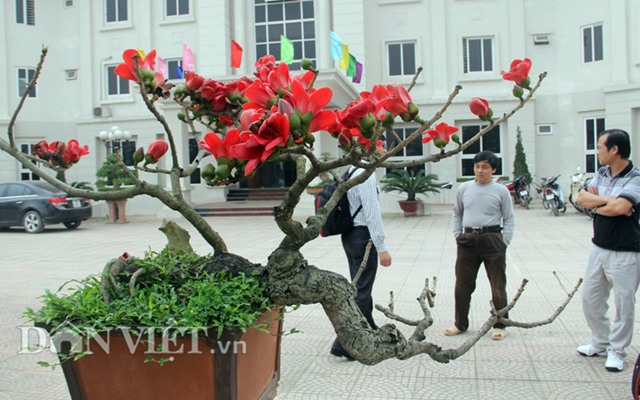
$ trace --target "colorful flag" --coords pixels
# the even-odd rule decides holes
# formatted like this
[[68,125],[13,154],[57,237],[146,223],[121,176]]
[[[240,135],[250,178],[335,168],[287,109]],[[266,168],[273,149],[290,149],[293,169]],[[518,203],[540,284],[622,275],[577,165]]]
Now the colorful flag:
[[360,63],[356,61],[356,73],[352,81],[354,83],[360,83],[361,81],[362,74],[363,70],[363,65]]
[[189,47],[185,44],[183,44],[183,51],[182,70],[185,71],[193,71],[194,69],[194,59],[193,54]]
[[292,41],[283,35],[281,35],[281,57],[280,55],[281,62],[288,64],[292,64],[294,57],[294,50]]
[[179,64],[177,62],[176,64],[176,79],[183,79],[183,71]]
[[348,46],[343,44],[342,47],[342,57],[340,60],[339,64],[339,68],[346,70],[348,69],[349,61],[349,53]]
[[347,70],[346,75],[350,77],[355,77],[356,75],[356,65],[357,61],[354,55],[350,54],[349,55],[349,61]]
[[341,40],[338,35],[334,32],[330,30],[331,46],[331,58],[334,60],[339,60],[343,58],[342,55],[342,44]]
[[233,39],[231,42],[231,67],[234,68],[239,68],[241,65],[243,50],[241,46],[236,42]]
[[158,72],[162,73],[164,77],[168,79],[168,69],[167,65],[166,60],[162,59],[161,57],[157,57],[157,72]]

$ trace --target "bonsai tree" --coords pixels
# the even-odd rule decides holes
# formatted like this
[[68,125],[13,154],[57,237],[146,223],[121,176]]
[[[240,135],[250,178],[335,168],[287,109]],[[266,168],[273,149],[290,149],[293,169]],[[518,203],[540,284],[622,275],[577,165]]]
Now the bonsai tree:
[[522,142],[521,130],[519,126],[517,128],[517,140],[515,150],[515,156],[513,166],[513,174],[514,178],[519,176],[523,176],[524,181],[527,185],[531,183],[531,174],[530,174],[526,159],[526,154],[525,154]]
[[384,184],[382,188],[382,192],[391,192],[396,191],[402,193],[406,193],[407,197],[406,201],[416,201],[416,194],[440,193],[441,183],[435,182],[438,178],[438,176],[434,174],[429,174],[425,175],[424,171],[420,170],[416,175],[414,171],[401,170],[403,171],[393,171],[386,175],[385,179],[380,182]]
[[[167,141],[168,169],[159,169],[153,165],[164,152],[149,148],[143,165],[135,164],[138,171],[169,175],[170,189],[142,180],[131,173],[132,186],[104,192],[74,188],[47,175],[36,162],[45,167],[60,168],[56,162],[21,153],[14,140],[14,123],[28,93],[38,79],[47,51],[45,47],[33,78],[18,105],[7,131],[8,140],[0,140],[0,149],[53,185],[71,195],[99,200],[120,200],[142,195],[151,196],[182,215],[211,246],[212,252],[203,262],[210,273],[225,271],[232,275],[255,276],[263,286],[263,292],[270,302],[284,306],[320,303],[345,349],[359,362],[371,365],[390,358],[404,359],[424,354],[439,362],[445,363],[463,356],[498,321],[513,327],[535,327],[552,322],[577,291],[578,283],[555,313],[543,321],[525,323],[503,318],[515,306],[527,280],[504,310],[494,310],[482,327],[458,348],[445,349],[426,340],[425,332],[434,322],[429,310],[433,305],[434,290],[427,279],[419,301],[423,315],[418,320],[409,320],[395,313],[392,307],[376,307],[393,319],[414,326],[414,333],[408,337],[392,323],[375,330],[369,327],[354,301],[355,288],[345,277],[309,264],[301,251],[305,243],[317,239],[328,214],[347,190],[363,182],[378,168],[403,168],[441,160],[456,155],[475,143],[487,132],[504,122],[527,103],[538,89],[546,74],[542,72],[534,86],[529,77],[531,60],[514,60],[509,71],[503,73],[504,80],[515,82],[514,95],[520,99],[512,110],[499,111],[500,117],[494,119],[485,100],[482,107],[472,104],[471,111],[488,124],[485,128],[464,143],[455,134],[456,129],[443,122],[430,129],[445,113],[463,87],[456,86],[447,100],[431,119],[422,119],[407,89],[401,85],[377,85],[341,110],[324,109],[333,95],[329,88],[313,88],[318,72],[307,59],[300,62],[306,73],[290,76],[287,63],[276,63],[274,56],[265,56],[256,63],[255,78],[244,77],[232,82],[220,83],[190,72],[185,75],[185,83],[173,88],[158,71],[154,73],[155,51],[144,54],[136,49],[123,52],[124,63],[115,68],[117,74],[138,84],[141,98],[163,128]],[[243,181],[266,163],[277,160],[294,160],[300,165],[307,161],[311,164],[307,170],[299,168],[297,177],[280,205],[274,209],[274,221],[285,236],[262,266],[230,252],[220,233],[195,211],[184,198],[180,186],[180,179],[191,175],[205,156],[215,157],[216,163],[204,165],[202,173],[208,185],[221,186]],[[293,211],[310,182],[324,172],[330,172],[352,164],[364,169],[363,173],[352,179],[340,182],[329,202],[315,215],[309,216],[304,223],[293,219]],[[202,149],[190,165],[180,165],[173,132],[156,106],[157,100],[170,97],[184,109],[178,116],[198,138],[197,122],[209,131],[200,143]],[[111,288],[121,285],[135,293],[137,287],[151,284],[155,276],[135,269],[136,257],[127,257],[123,265],[114,262],[101,284]],[[392,128],[397,118],[420,124],[420,128],[390,149],[383,157],[375,156],[374,150],[383,133]],[[396,163],[387,161],[420,136],[440,150],[434,154],[413,160]],[[322,162],[313,152],[313,144],[317,135],[334,136],[345,153],[341,158]],[[187,274],[175,279],[190,279]]]
[[136,182],[132,179],[131,174],[137,176],[137,170],[130,171],[126,166],[123,166],[118,157],[118,153],[113,153],[107,156],[101,167],[97,170],[96,175],[99,178],[104,178],[96,181],[97,190],[116,190],[120,189],[121,185],[132,185]]

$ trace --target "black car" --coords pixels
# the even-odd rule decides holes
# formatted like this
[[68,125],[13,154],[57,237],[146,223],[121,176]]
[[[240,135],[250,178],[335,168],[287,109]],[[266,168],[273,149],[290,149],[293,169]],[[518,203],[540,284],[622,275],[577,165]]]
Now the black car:
[[68,195],[46,182],[38,181],[0,183],[0,227],[4,228],[12,226],[23,226],[27,233],[37,233],[42,232],[46,224],[53,224],[62,223],[69,229],[75,229],[79,227],[81,222],[91,217],[92,209],[89,199],[66,197]]

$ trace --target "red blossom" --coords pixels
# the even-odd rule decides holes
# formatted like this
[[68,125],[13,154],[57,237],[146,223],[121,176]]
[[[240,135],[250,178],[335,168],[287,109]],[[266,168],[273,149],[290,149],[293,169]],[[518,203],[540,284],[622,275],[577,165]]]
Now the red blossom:
[[145,164],[152,164],[157,163],[162,156],[168,151],[168,145],[165,141],[161,140],[155,140],[149,144],[147,152],[145,156]]
[[68,165],[74,164],[78,162],[81,156],[89,154],[89,150],[88,145],[80,146],[78,140],[69,140],[66,151],[62,158],[63,162]]
[[212,154],[217,160],[221,157],[224,157],[228,159],[232,159],[231,152],[231,147],[239,143],[240,141],[239,137],[240,131],[237,129],[230,129],[225,135],[223,140],[216,133],[212,132],[205,135],[204,140],[199,143],[202,148]]
[[264,82],[267,82],[268,76],[271,71],[276,67],[275,57],[272,55],[266,55],[259,59],[255,64],[257,70],[254,74],[257,78]]
[[260,108],[265,109],[270,107],[269,100],[273,99],[277,96],[272,89],[267,85],[265,85],[262,81],[256,80],[245,91],[244,95],[252,101],[244,104],[243,107],[245,110],[250,109],[258,109]]
[[410,113],[409,105],[412,101],[410,96],[406,89],[401,85],[399,84],[394,87],[393,85],[388,85],[387,89],[389,97],[384,105],[385,109],[395,115],[400,115]]
[[332,97],[332,91],[328,88],[323,88],[313,91],[307,92],[300,81],[293,81],[291,84],[291,94],[289,97],[294,106],[299,110],[302,115],[308,112],[312,112],[312,118],[308,132],[313,133],[321,130],[325,130],[336,121],[335,113],[328,110],[321,110],[328,104]]
[[345,127],[350,129],[353,128],[360,128],[360,119],[368,115],[375,110],[375,106],[373,102],[369,99],[365,98],[361,98],[349,104],[347,108],[344,111],[343,117],[341,118],[340,123]]
[[523,60],[517,59],[512,62],[510,68],[510,72],[501,71],[504,80],[514,81],[517,84],[524,87],[528,87],[528,82],[523,86],[523,81],[527,80],[531,67],[532,63],[530,59],[526,58]]
[[261,124],[257,133],[249,131],[244,131],[239,135],[242,142],[232,147],[231,152],[233,157],[242,160],[248,160],[245,169],[245,175],[250,175],[260,162],[264,162],[270,156],[275,152],[277,147],[286,147],[289,136],[289,121],[287,117],[279,113],[273,113]]
[[193,91],[197,91],[202,85],[204,82],[205,78],[199,75],[194,72],[188,72],[185,76],[185,82],[188,88]]
[[427,143],[435,139],[440,139],[444,145],[448,144],[450,140],[450,136],[457,132],[459,129],[455,127],[447,125],[446,123],[440,123],[433,129],[422,134],[425,135],[430,135],[424,137],[422,141],[423,143]]
[[129,49],[124,51],[123,56],[124,64],[118,65],[115,69],[115,73],[119,76],[133,81],[139,84],[136,74],[136,66],[133,57],[135,56],[139,56],[139,64],[140,68],[149,71],[153,71],[155,64],[156,51],[152,50],[145,56],[143,50]]
[[484,99],[478,97],[474,97],[469,103],[469,107],[471,112],[475,115],[482,117],[488,116],[489,112],[489,108],[488,101]]

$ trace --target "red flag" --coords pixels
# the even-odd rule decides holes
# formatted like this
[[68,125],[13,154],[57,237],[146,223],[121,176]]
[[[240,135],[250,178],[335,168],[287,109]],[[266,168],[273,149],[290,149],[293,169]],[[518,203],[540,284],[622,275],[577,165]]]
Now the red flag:
[[242,58],[242,54],[243,50],[241,46],[236,42],[233,39],[231,42],[231,64],[232,68],[239,68],[241,64]]

